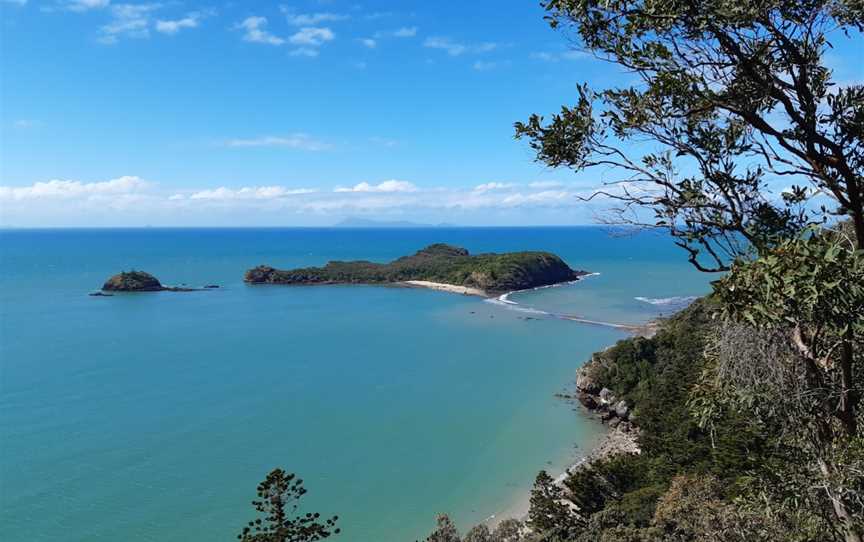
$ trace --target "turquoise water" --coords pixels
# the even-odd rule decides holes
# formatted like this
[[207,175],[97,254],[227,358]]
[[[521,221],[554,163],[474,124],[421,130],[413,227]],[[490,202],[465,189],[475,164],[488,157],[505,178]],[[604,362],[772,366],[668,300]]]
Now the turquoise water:
[[[539,468],[562,469],[601,434],[598,425],[552,395],[572,382],[575,369],[593,352],[624,336],[620,331],[549,318],[527,320],[522,312],[474,298],[423,290],[380,287],[253,287],[242,284],[242,271],[261,262],[286,267],[357,258],[386,261],[434,242],[453,242],[474,252],[539,249],[555,251],[575,267],[601,273],[581,283],[513,295],[521,306],[627,323],[643,321],[670,307],[634,299],[698,295],[706,290],[708,277],[692,272],[670,242],[656,236],[612,237],[599,228],[451,229],[389,230],[298,229],[106,230],[0,231],[0,528],[9,541],[178,540],[232,540],[251,514],[255,485],[275,466],[298,472],[306,480],[308,509],[340,515],[345,541],[412,541],[426,534],[438,512],[450,512],[463,527],[510,507],[527,490]],[[111,274],[130,267],[150,271],[167,284],[222,284],[218,291],[87,297]]]

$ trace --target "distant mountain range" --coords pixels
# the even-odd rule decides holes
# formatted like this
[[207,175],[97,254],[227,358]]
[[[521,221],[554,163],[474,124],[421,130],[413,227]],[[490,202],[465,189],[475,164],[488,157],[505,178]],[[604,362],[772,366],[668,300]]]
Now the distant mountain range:
[[418,223],[410,221],[386,221],[352,217],[348,217],[334,225],[334,227],[359,228],[410,228],[433,227],[454,227],[454,224],[444,223],[434,224]]

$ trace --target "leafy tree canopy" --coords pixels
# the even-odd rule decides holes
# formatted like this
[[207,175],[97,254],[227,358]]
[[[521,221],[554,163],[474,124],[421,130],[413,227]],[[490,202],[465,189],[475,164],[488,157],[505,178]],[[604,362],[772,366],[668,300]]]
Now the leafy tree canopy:
[[299,501],[308,492],[303,485],[303,480],[281,469],[275,469],[258,485],[257,492],[258,498],[251,503],[263,517],[250,521],[237,538],[243,542],[312,542],[324,539],[341,531],[336,526],[338,515],[322,521],[319,513],[299,514]]
[[[565,107],[548,122],[538,115],[516,125],[517,137],[528,137],[540,160],[556,167],[615,169],[622,175],[600,193],[619,202],[617,220],[669,228],[696,266],[704,270],[727,270],[732,259],[770,247],[833,213],[849,216],[860,239],[864,239],[864,209],[862,203],[864,148],[864,86],[838,86],[824,60],[833,38],[858,37],[864,26],[864,4],[859,0],[551,0],[543,2],[552,27],[575,28],[582,46],[597,56],[618,64],[638,76],[638,85],[594,91],[583,84],[575,106]],[[646,142],[657,144],[660,150],[635,157],[622,144]],[[768,193],[767,181],[782,178],[794,187],[780,196]],[[817,213],[808,213],[806,203],[818,193],[832,201]],[[645,220],[642,207],[653,211],[653,220]]]

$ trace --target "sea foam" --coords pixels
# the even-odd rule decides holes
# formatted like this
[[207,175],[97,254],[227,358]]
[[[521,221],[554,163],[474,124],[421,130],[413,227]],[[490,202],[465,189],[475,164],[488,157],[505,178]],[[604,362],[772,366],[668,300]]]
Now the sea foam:
[[698,298],[697,296],[677,296],[662,298],[653,298],[638,296],[634,298],[641,302],[668,309],[679,310],[685,308]]

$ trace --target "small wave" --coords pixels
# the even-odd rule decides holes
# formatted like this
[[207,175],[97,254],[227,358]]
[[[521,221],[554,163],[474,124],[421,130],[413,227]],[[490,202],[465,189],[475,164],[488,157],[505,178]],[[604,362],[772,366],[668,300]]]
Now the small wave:
[[[631,330],[637,329],[636,327],[628,324],[623,324],[590,320],[578,316],[572,315],[549,312],[530,307],[524,306],[517,302],[509,299],[510,295],[518,293],[575,284],[588,277],[600,275],[597,273],[591,273],[581,277],[577,280],[532,288],[523,290],[510,291],[495,298],[488,298],[483,301],[485,302],[503,307],[507,309],[523,313],[531,314],[539,317],[566,320],[584,324],[604,326],[620,329]],[[648,302],[655,301],[648,298],[636,298]],[[690,301],[696,299],[694,296]]]
[[555,316],[550,313],[545,311],[529,307],[522,306],[518,303],[504,299],[498,298],[484,300],[485,302],[507,308],[507,309],[538,316],[549,317]]
[[600,275],[600,273],[592,272],[581,276],[575,280],[540,286],[519,290],[510,291],[498,297],[500,301],[508,303],[519,304],[510,300],[509,296],[515,294],[540,290],[561,287],[576,284],[587,278]]
[[634,298],[638,301],[656,306],[665,308],[682,309],[689,305],[699,297],[695,296],[676,296],[664,298],[651,298],[638,296]]
[[516,305],[519,303],[509,300],[509,296],[515,292],[509,292],[507,293],[503,294],[498,297],[497,300],[498,301],[505,304]]

